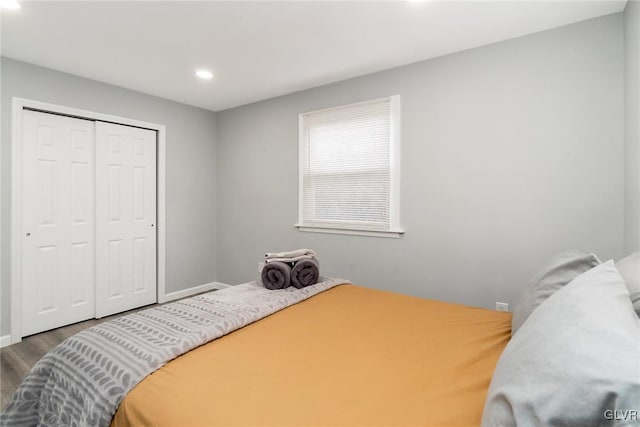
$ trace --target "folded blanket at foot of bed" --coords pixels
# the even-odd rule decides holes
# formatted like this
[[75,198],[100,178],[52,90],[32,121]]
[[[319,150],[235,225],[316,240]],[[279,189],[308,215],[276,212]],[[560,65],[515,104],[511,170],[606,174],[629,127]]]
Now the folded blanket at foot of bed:
[[266,263],[261,272],[261,280],[264,286],[268,289],[274,290],[277,289],[283,289],[291,285],[291,274],[292,268],[290,264],[276,261],[277,262],[270,262]]
[[291,271],[291,284],[297,288],[301,288],[312,285],[318,282],[319,278],[319,263],[317,259],[313,258],[308,258],[297,261]]
[[270,291],[254,283],[235,286],[219,291],[202,294],[113,319],[85,330],[67,339],[44,356],[33,368],[0,414],[0,426],[84,426],[107,427],[124,396],[144,378],[174,358],[204,344],[335,286],[349,282],[341,279],[328,279],[317,285],[300,289],[291,288],[279,291]]

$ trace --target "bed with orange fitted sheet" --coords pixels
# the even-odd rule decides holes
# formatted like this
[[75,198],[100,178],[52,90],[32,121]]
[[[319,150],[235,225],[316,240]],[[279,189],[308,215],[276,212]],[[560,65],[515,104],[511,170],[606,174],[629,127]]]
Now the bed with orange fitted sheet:
[[114,427],[147,425],[162,426],[416,426],[476,426],[480,424],[484,402],[497,360],[510,338],[511,314],[413,297],[351,285],[341,285],[323,292],[180,356],[147,377],[131,390],[121,403],[112,421]]

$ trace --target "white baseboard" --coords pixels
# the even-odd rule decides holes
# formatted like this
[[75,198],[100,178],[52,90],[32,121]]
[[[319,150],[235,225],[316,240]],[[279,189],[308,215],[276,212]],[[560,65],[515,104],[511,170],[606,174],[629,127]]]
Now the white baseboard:
[[0,336],[0,348],[7,346],[11,344],[11,335],[3,335],[5,336]]
[[163,303],[191,296],[216,289],[222,289],[232,286],[219,282],[213,282],[209,283],[182,290],[169,293],[164,295],[164,297],[158,302]]
[[213,281],[214,289],[220,289],[218,290],[224,289],[230,287],[234,286],[233,285],[227,284],[220,282],[216,282],[218,281],[214,282]]

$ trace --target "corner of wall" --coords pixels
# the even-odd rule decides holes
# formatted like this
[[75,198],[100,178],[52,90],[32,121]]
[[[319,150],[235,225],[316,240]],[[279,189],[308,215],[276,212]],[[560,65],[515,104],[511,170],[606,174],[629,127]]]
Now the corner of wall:
[[638,77],[640,73],[640,0],[629,0],[623,13],[624,49],[624,107],[625,115],[624,119],[625,161],[625,191],[624,248],[625,254],[640,250],[640,119],[640,84]]

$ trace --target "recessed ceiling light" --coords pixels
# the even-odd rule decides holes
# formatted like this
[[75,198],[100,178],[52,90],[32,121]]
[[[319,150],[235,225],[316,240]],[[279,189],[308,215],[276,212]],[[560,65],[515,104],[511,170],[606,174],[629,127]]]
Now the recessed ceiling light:
[[202,69],[200,69],[195,71],[196,76],[202,79],[208,80],[213,78],[213,73],[210,71]]
[[20,9],[20,5],[17,0],[0,0],[0,8],[5,9],[11,9],[15,10],[16,9]]

